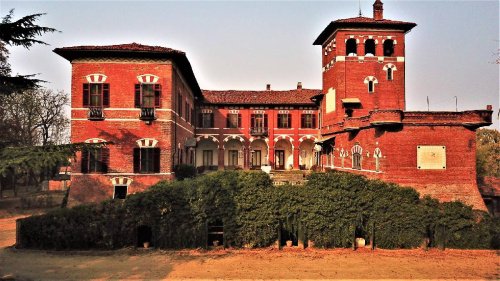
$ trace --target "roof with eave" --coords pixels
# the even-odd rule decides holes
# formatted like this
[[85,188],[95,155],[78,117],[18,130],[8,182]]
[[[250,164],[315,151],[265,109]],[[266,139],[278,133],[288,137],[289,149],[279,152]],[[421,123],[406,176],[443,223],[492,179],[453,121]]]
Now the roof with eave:
[[93,45],[83,46],[76,46],[59,48],[53,49],[54,52],[71,62],[75,59],[84,58],[106,58],[110,57],[117,58],[135,58],[158,59],[167,59],[171,60],[178,65],[181,70],[194,91],[198,96],[201,95],[201,90],[192,69],[191,65],[184,52],[170,48],[159,46],[152,46],[135,43],[131,43],[127,44],[111,45],[97,46]]
[[404,32],[408,32],[417,25],[416,23],[383,19],[377,20],[373,18],[365,17],[359,17],[340,19],[332,22],[325,28],[314,42],[313,45],[322,45],[337,29],[346,28],[371,28],[390,29],[394,29],[403,30]]
[[315,102],[310,99],[321,94],[321,90],[315,89],[295,89],[293,90],[277,90],[255,91],[229,90],[219,90],[215,91],[209,90],[203,90],[203,94],[204,102],[210,104],[261,105],[301,105],[316,106]]

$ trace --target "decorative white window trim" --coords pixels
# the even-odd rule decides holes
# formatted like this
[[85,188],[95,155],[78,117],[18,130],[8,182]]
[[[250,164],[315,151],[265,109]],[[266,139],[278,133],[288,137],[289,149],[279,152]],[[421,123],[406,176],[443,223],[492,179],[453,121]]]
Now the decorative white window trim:
[[353,154],[358,153],[362,155],[362,151],[363,151],[362,147],[358,144],[357,144],[353,146],[351,150],[351,154]]
[[129,186],[133,181],[134,180],[128,177],[118,176],[120,177],[114,177],[110,179],[111,182],[113,186],[120,185],[124,185]]
[[378,148],[375,148],[373,155],[374,158],[382,158],[382,153],[380,149],[381,148],[376,147]]
[[144,84],[155,84],[158,82],[159,78],[158,76],[151,74],[145,74],[137,76],[139,83]]
[[141,148],[153,148],[157,146],[158,142],[158,140],[151,138],[144,138],[136,141],[136,142],[140,149]]
[[84,141],[86,143],[98,143],[107,142],[106,140],[99,138],[91,138]]
[[86,75],[85,77],[88,83],[103,83],[107,80],[107,76],[103,74],[88,74],[90,75]]
[[397,70],[397,68],[394,64],[390,63],[389,63],[385,65],[384,64],[383,70],[386,71],[389,69],[393,69],[391,70],[395,71]]

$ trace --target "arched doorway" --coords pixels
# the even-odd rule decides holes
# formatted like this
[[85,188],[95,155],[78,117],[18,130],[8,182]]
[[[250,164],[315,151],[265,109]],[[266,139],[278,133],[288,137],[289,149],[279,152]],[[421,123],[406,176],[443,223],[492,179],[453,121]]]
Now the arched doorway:
[[305,170],[305,169],[309,170],[314,164],[314,141],[311,139],[307,139],[303,141],[302,141],[299,146],[299,168]]
[[243,168],[243,160],[244,162],[243,154],[243,145],[239,139],[231,139],[224,144],[224,164],[225,168],[230,169],[236,169]]
[[250,168],[253,169],[259,169],[264,165],[268,165],[268,146],[265,140],[263,139],[256,139],[251,142],[250,147]]
[[196,150],[196,164],[197,170],[201,173],[208,170],[217,170],[218,166],[218,144],[211,139],[206,138],[200,140],[197,145]]
[[289,170],[293,169],[293,149],[292,145],[288,139],[281,139],[276,142],[276,143],[274,147],[275,156],[274,163],[274,169],[279,170]]

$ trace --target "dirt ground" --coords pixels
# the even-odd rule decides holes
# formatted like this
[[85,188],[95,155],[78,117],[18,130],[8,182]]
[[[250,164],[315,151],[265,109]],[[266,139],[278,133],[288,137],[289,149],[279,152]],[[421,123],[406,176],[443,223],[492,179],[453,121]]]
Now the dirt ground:
[[500,280],[500,259],[496,251],[478,250],[432,250],[428,251],[418,250],[378,250],[359,249],[355,251],[344,249],[323,250],[317,249],[300,250],[296,249],[275,250],[271,249],[251,250],[222,250],[208,251],[198,250],[168,251],[136,249],[127,249],[111,251],[49,252],[45,251],[17,250],[9,246],[15,244],[15,217],[0,219],[0,280],[121,280],[125,279],[144,280],[207,279],[211,280],[234,279],[251,279],[255,280],[278,279],[312,279],[316,280],[335,279],[489,279]]

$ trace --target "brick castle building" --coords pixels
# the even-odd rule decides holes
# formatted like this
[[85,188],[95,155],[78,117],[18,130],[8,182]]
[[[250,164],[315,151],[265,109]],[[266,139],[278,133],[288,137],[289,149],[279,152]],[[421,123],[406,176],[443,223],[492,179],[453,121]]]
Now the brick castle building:
[[136,44],[66,47],[53,50],[72,63],[71,142],[113,142],[109,147],[80,153],[72,168],[72,187],[70,198],[76,202],[89,202],[112,198],[123,198],[128,194],[144,190],[159,180],[174,178],[174,166],[181,164],[194,165],[199,172],[221,169],[305,170],[314,168],[342,170],[414,187],[423,195],[430,195],[443,201],[460,200],[479,209],[485,209],[476,182],[475,159],[475,129],[491,124],[492,109],[457,112],[406,112],[405,95],[405,35],[417,24],[383,19],[383,2],[376,0],[373,6],[373,18],[358,17],[333,21],[320,34],[313,44],[322,47],[323,89],[303,89],[300,81],[293,90],[283,91],[272,90],[270,85],[263,91],[212,91],[200,89],[185,53],[168,48]]

